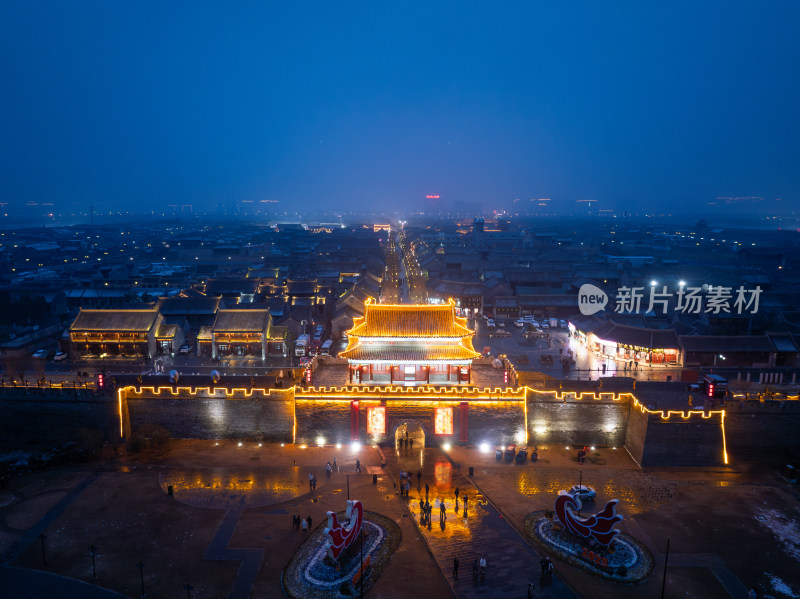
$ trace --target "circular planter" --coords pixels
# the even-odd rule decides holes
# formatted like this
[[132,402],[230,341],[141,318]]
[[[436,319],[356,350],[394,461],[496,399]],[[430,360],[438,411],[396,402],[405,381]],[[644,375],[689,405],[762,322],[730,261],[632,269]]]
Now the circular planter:
[[[312,532],[296,551],[282,573],[282,586],[285,593],[293,599],[335,599],[354,596],[359,592],[358,587],[354,588],[352,582],[359,569],[361,554],[361,544],[358,540],[340,556],[338,571],[326,556],[324,528],[328,525],[325,521]],[[364,534],[363,551],[364,560],[370,558],[370,567],[365,571],[363,584],[366,590],[379,577],[391,555],[399,545],[401,538],[400,528],[394,521],[378,513],[365,511],[362,524]],[[345,510],[336,514],[341,522],[345,517]]]
[[646,546],[636,539],[622,532],[618,533],[607,548],[591,539],[577,537],[561,526],[550,511],[540,510],[526,515],[524,522],[525,533],[538,545],[572,565],[605,579],[623,583],[637,583],[645,580],[652,574],[654,566],[654,558]]

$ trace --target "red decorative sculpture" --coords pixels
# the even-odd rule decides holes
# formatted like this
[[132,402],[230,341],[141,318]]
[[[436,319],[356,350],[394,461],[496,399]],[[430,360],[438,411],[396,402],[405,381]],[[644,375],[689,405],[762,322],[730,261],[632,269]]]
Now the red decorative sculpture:
[[349,521],[345,527],[338,523],[337,513],[329,511],[327,512],[328,520],[328,526],[324,529],[324,533],[327,538],[326,543],[327,553],[332,559],[336,560],[344,549],[352,544],[357,539],[362,526],[363,514],[363,507],[360,501],[356,500],[348,500],[347,504],[346,517]]
[[562,491],[555,503],[555,513],[559,521],[572,533],[581,537],[592,537],[604,546],[608,546],[619,530],[613,528],[616,523],[623,520],[623,516],[616,514],[616,505],[619,500],[613,499],[608,502],[602,511],[583,520],[573,513],[573,508],[578,511],[582,508],[580,499]]

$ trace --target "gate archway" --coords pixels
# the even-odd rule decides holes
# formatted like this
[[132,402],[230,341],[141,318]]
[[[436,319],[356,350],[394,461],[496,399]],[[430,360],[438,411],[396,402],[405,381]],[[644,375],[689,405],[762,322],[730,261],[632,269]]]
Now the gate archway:
[[405,439],[409,440],[413,439],[413,446],[422,449],[425,447],[425,433],[421,425],[417,421],[410,420],[400,423],[395,429],[394,437],[396,449],[405,446]]

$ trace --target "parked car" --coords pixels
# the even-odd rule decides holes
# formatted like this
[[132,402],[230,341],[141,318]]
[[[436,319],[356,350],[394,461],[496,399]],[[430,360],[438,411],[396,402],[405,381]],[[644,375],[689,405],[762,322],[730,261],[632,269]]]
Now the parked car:
[[559,327],[562,328],[568,328],[568,326],[567,322],[563,320],[559,320]]
[[525,321],[524,321],[520,319],[514,321],[514,325],[519,328],[523,328],[525,324]]
[[516,445],[514,444],[510,444],[512,445],[507,446],[505,450],[505,460],[509,462],[513,461],[514,458],[516,453]]
[[566,491],[562,492],[575,497],[577,496],[581,501],[593,501],[596,497],[596,491],[591,487],[584,485],[574,485]]
[[496,327],[494,319],[489,318],[487,321],[487,326],[490,327]]
[[504,451],[503,447],[498,447],[497,446],[495,455],[497,461],[502,461],[504,456]]
[[185,344],[180,347],[179,352],[180,354],[185,355],[189,354],[191,351],[191,346],[187,344]]
[[542,321],[540,325],[542,329],[548,329],[549,327],[549,326],[548,322],[544,321]]
[[37,349],[32,355],[33,358],[40,359],[46,359],[48,353],[46,349]]
[[60,361],[65,360],[68,356],[69,355],[65,352],[59,351],[60,352],[56,352],[53,358],[54,361]]
[[521,446],[514,460],[518,463],[525,463],[527,460],[527,447],[523,446]]

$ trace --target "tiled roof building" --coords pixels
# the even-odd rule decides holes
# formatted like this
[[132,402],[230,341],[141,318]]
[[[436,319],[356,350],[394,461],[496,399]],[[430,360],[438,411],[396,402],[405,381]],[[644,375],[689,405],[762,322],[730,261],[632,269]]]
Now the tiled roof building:
[[348,331],[348,347],[338,355],[349,360],[351,383],[383,383],[407,385],[441,383],[457,384],[470,382],[472,360],[480,356],[472,346],[473,331],[467,328],[466,319],[456,316],[455,304],[452,300],[445,305],[376,305],[367,299],[363,317],[356,318],[352,329]]

